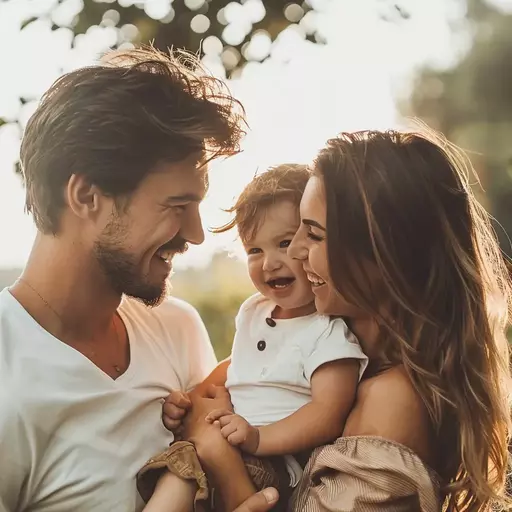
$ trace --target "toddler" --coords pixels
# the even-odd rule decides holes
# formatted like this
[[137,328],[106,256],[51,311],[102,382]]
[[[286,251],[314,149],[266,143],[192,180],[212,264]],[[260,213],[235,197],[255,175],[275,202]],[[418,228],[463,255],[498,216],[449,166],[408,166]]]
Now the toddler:
[[[231,357],[219,365],[200,387],[210,384],[225,385],[230,394],[234,412],[218,410],[211,412],[206,419],[218,423],[227,442],[240,448],[248,471],[257,489],[272,486],[278,488],[283,506],[298,481],[312,448],[331,442],[342,434],[345,420],[353,404],[358,382],[368,362],[356,339],[342,319],[320,315],[316,312],[312,288],[300,261],[292,259],[286,251],[300,225],[299,203],[309,177],[307,166],[287,164],[275,167],[254,178],[245,189],[230,212],[234,214],[233,220],[215,232],[223,232],[236,227],[247,255],[249,276],[258,292],[242,305],[235,320],[236,330]],[[198,486],[196,501],[208,497],[207,483],[191,444],[178,441],[164,453],[148,463],[139,475],[139,488],[144,498],[151,495],[151,470],[166,467],[175,475],[196,479]],[[177,490],[172,504],[155,507],[150,510],[170,510],[176,503]],[[159,488],[152,499],[156,504]]]

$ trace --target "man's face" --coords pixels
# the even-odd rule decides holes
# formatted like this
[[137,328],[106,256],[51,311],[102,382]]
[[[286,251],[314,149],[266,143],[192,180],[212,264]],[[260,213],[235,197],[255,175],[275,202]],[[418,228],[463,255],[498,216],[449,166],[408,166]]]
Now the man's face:
[[199,205],[204,197],[207,187],[206,171],[197,169],[197,154],[190,158],[178,163],[161,163],[156,171],[147,176],[130,198],[126,209],[120,208],[102,229],[94,245],[94,251],[97,261],[116,292],[137,298],[149,306],[155,306],[163,300],[167,291],[167,280],[172,268],[172,259],[175,254],[185,252],[188,243],[199,244],[205,239],[199,212]]

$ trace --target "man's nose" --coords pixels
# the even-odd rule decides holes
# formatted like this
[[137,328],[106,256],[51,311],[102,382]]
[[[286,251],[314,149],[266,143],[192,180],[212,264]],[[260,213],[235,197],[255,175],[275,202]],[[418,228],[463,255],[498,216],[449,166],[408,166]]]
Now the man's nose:
[[185,240],[191,244],[195,245],[199,245],[204,242],[205,238],[204,230],[202,224],[202,220],[199,211],[198,207],[189,212],[189,215],[185,218],[180,230],[180,234]]

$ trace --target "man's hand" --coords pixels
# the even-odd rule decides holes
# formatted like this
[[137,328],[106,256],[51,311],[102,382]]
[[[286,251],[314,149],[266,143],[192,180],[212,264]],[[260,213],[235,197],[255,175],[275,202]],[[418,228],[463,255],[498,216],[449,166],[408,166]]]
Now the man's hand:
[[[225,388],[213,385],[197,394],[195,390],[188,395],[191,402],[191,407],[183,418],[182,425],[180,432],[185,440],[189,441],[196,445],[201,442],[201,439],[207,430],[216,430],[214,426],[205,421],[206,416],[215,409],[232,410],[232,408],[229,394]],[[219,436],[222,441],[222,436]]]
[[267,488],[252,495],[232,512],[265,512],[269,510],[277,503],[279,496],[277,490],[273,488]]
[[[181,430],[183,419],[195,402],[197,408],[205,410],[205,415],[216,406],[228,409],[232,408],[229,396],[229,394],[223,386],[208,385],[204,386],[201,385],[189,394],[178,390],[173,390],[164,401],[162,409],[162,419],[164,424],[167,429],[175,433]],[[210,399],[208,400],[200,400],[202,399]]]
[[182,420],[190,408],[192,404],[187,394],[181,391],[173,390],[164,401],[162,408],[162,419],[164,424],[167,429],[175,433],[179,430],[182,424]]
[[251,426],[244,418],[227,410],[217,409],[205,416],[208,423],[218,424],[221,428],[221,432],[224,438],[233,446],[237,446],[248,453],[256,454],[259,444],[259,430],[255,427]]

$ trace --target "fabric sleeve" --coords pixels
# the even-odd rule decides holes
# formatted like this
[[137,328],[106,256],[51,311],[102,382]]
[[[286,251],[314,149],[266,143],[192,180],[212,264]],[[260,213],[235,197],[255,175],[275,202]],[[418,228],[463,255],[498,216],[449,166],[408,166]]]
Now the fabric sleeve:
[[292,499],[291,510],[298,512],[349,511],[356,512],[404,512],[408,511],[437,512],[441,511],[441,499],[438,480],[435,474],[424,465],[417,455],[404,446],[380,438],[364,437],[341,438],[332,445],[316,449],[307,466],[302,480]]
[[20,510],[24,484],[29,475],[30,464],[30,455],[29,444],[25,434],[26,430],[15,406],[10,398],[3,396],[0,391],[0,457],[2,470],[0,477],[0,512],[11,512]]
[[314,371],[324,364],[330,362],[342,359],[359,359],[360,367],[359,377],[360,379],[368,363],[368,358],[363,352],[354,334],[350,332],[345,322],[341,318],[331,319],[328,327],[317,341],[311,353],[304,363],[304,369],[306,378],[310,381]]
[[185,391],[189,392],[206,378],[217,365],[217,359],[207,331],[205,325],[196,309],[187,304],[183,328],[187,346],[189,367],[188,378],[184,384]]
[[237,330],[245,323],[248,314],[253,314],[255,309],[261,304],[266,302],[268,300],[259,293],[256,293],[244,301],[240,307],[238,312],[235,318],[235,327]]

